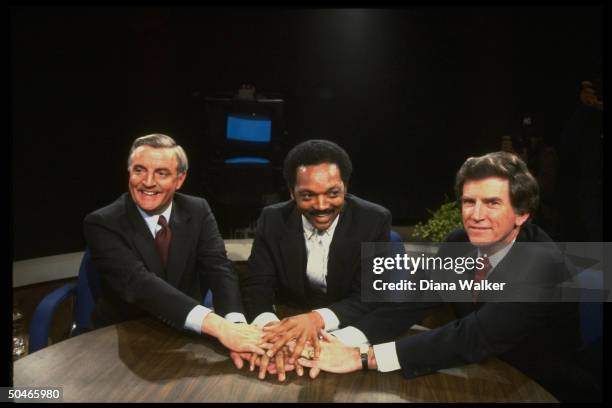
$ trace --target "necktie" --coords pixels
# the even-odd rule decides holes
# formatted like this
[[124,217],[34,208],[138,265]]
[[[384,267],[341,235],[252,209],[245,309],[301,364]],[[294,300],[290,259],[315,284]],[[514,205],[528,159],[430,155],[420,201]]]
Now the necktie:
[[155,243],[164,267],[166,266],[171,238],[171,231],[168,225],[167,221],[163,215],[159,215],[158,224],[162,228],[155,234]]
[[307,265],[307,275],[312,288],[321,292],[326,293],[326,280],[325,271],[326,267],[325,262],[325,250],[321,235],[316,230],[308,241],[311,241],[311,246],[308,254]]
[[[485,278],[487,274],[492,268],[491,264],[488,257],[483,257],[483,269],[476,269],[476,272],[474,276],[474,284],[479,283]],[[475,305],[477,302],[478,294],[478,290],[474,289],[472,295],[472,300]]]

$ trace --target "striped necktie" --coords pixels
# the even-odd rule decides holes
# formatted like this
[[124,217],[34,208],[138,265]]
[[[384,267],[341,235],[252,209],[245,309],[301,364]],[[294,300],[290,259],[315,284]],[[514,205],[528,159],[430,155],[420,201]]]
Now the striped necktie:
[[[474,284],[479,283],[484,279],[485,279],[488,273],[492,268],[489,258],[485,256],[482,263],[484,265],[482,269],[476,269],[476,272],[474,276]],[[478,290],[474,289],[472,295],[472,301],[475,305],[477,302],[478,294]]]
[[156,246],[158,251],[163,265],[166,266],[171,238],[172,234],[167,222],[167,221],[163,215],[160,215],[158,223],[162,228],[155,234],[155,240]]

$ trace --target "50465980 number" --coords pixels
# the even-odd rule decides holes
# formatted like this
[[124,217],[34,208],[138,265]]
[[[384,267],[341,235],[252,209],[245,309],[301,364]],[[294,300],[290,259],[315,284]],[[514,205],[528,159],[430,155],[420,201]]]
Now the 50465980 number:
[[48,400],[61,401],[63,397],[63,392],[62,388],[58,387],[2,387],[2,397],[0,401],[4,402],[11,401],[37,401]]

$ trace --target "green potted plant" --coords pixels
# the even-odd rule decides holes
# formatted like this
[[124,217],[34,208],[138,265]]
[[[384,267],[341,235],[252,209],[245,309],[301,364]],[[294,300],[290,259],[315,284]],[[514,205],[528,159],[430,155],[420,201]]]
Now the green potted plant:
[[445,195],[445,201],[438,209],[434,211],[427,209],[431,216],[425,223],[420,222],[414,226],[412,233],[413,239],[419,241],[440,242],[444,241],[448,234],[454,230],[463,227],[461,212],[455,200],[450,200]]

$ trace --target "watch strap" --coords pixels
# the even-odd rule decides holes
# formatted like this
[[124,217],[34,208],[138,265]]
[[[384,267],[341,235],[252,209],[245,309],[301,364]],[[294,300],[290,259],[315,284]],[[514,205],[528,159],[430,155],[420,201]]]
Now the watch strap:
[[360,353],[362,366],[362,370],[367,371],[368,369],[368,352],[369,346],[363,346],[361,347],[360,348]]

